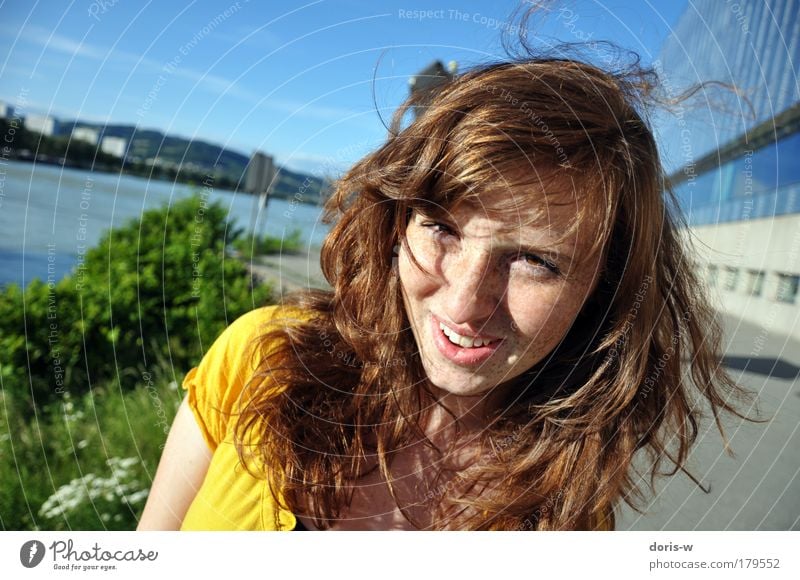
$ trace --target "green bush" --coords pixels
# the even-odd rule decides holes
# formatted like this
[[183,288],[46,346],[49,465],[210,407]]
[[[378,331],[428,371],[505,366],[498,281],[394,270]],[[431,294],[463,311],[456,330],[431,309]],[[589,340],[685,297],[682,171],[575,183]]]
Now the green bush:
[[125,390],[143,384],[143,376],[157,366],[172,369],[175,380],[197,362],[214,338],[236,317],[271,300],[270,287],[252,287],[250,274],[241,262],[226,255],[226,247],[237,239],[220,204],[209,204],[198,195],[159,209],[146,211],[139,219],[105,233],[98,245],[89,250],[74,272],[55,284],[34,281],[23,290],[13,285],[0,292],[0,376],[4,390],[10,391],[18,401],[28,401],[24,413],[29,417],[36,407],[52,402],[68,391],[76,397],[91,391],[93,385],[113,381]]
[[36,280],[23,289],[13,285],[0,292],[0,529],[133,530],[148,493],[171,421],[183,395],[178,386],[186,372],[199,361],[205,349],[234,318],[271,300],[270,287],[251,287],[251,279],[243,263],[226,255],[226,247],[236,240],[222,208],[197,196],[146,213],[120,228],[107,232],[71,275],[50,284]]
[[302,231],[299,229],[294,229],[284,237],[275,237],[267,235],[262,237],[254,236],[250,234],[236,239],[232,245],[244,258],[251,260],[254,256],[276,254],[288,254],[297,253],[303,250]]

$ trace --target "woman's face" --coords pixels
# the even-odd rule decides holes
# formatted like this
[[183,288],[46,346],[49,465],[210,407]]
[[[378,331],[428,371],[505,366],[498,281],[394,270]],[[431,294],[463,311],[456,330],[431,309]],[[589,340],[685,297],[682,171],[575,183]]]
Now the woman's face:
[[[571,204],[546,206],[543,217],[533,222],[530,208],[511,218],[490,217],[485,211],[463,204],[453,212],[435,217],[416,211],[412,214],[406,233],[408,249],[427,273],[415,265],[405,247],[401,246],[398,267],[407,312],[427,376],[434,386],[456,396],[474,396],[483,394],[523,373],[550,353],[567,332],[596,283],[600,269],[600,259],[581,260],[594,232],[582,224],[577,233],[559,241],[577,207],[574,198]],[[481,201],[487,208],[509,192],[481,195]],[[528,188],[525,194],[546,204],[545,196]]]

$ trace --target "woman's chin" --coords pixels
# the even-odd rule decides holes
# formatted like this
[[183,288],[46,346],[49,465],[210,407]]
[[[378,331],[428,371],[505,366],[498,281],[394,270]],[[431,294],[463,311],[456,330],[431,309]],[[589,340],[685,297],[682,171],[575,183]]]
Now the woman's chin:
[[462,377],[454,376],[438,377],[434,374],[433,376],[429,375],[430,383],[434,386],[435,392],[441,396],[454,397],[480,397],[487,394],[493,389],[494,385],[490,382],[478,379],[474,376]]

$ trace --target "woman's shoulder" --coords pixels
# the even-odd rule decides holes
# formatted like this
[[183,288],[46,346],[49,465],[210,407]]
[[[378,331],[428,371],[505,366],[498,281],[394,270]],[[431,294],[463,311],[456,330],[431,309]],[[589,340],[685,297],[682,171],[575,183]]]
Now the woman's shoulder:
[[225,369],[236,373],[246,370],[247,363],[256,355],[256,350],[259,346],[259,338],[271,332],[285,327],[302,323],[312,318],[310,313],[299,309],[277,305],[271,305],[254,309],[238,317],[224,329],[204,355],[201,364],[210,364],[214,363],[220,365]]
[[229,325],[220,337],[226,337],[230,340],[251,340],[262,334],[279,328],[286,325],[291,325],[305,322],[311,319],[311,312],[294,307],[279,305],[272,305],[254,309],[240,316]]
[[237,412],[242,392],[256,371],[262,352],[259,337],[285,326],[301,323],[311,318],[311,314],[300,309],[281,306],[268,306],[255,309],[240,316],[225,329],[206,352],[198,365],[187,373],[182,386],[188,392],[189,404],[212,451],[222,441],[228,431],[228,418]]
[[260,357],[265,355],[264,347],[268,347],[260,338],[275,330],[303,323],[311,318],[311,313],[294,307],[275,305],[257,308],[242,315],[232,322],[219,336],[205,354],[199,366],[217,368],[222,376],[237,382],[244,380],[254,371]]

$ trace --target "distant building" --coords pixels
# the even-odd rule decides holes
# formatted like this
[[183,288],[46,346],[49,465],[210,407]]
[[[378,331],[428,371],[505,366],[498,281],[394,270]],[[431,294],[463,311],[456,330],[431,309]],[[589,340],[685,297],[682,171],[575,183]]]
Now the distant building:
[[28,114],[24,120],[24,125],[27,130],[34,132],[39,133],[45,136],[51,136],[54,134],[56,127],[56,120],[50,116],[44,115]]
[[662,144],[673,171],[670,178],[689,221],[699,253],[699,263],[720,309],[780,333],[800,338],[800,142],[800,89],[796,77],[800,54],[800,0],[776,0],[769,2],[719,2],[715,0],[694,0],[686,10],[663,47],[656,66],[673,96],[686,87],[708,80],[734,84],[747,99],[735,93],[712,88],[702,91],[703,107],[684,107],[661,132]]
[[414,115],[419,117],[429,99],[427,94],[437,87],[451,80],[455,76],[457,67],[455,61],[451,61],[446,69],[441,61],[437,60],[432,63],[415,75],[409,79],[409,89],[412,97],[417,98],[417,103],[414,107]]
[[103,137],[101,143],[101,151],[104,153],[115,156],[120,158],[124,158],[126,153],[127,141],[126,139],[118,137],[112,137]]
[[3,101],[0,101],[0,118],[9,118],[13,116],[13,107],[9,105]]
[[75,127],[72,132],[72,139],[86,142],[92,145],[97,145],[99,137],[99,130],[88,127]]

